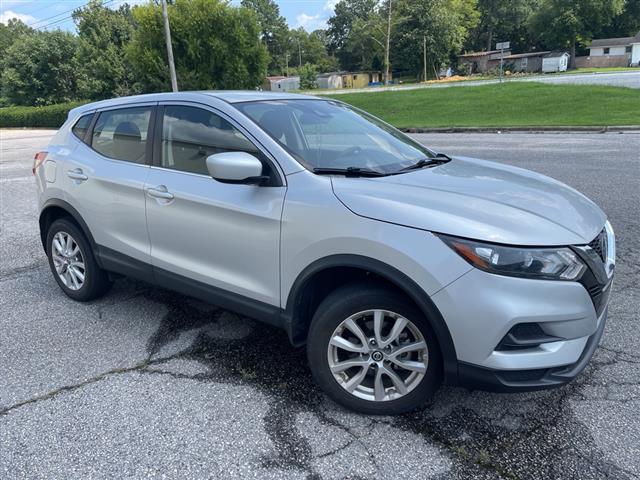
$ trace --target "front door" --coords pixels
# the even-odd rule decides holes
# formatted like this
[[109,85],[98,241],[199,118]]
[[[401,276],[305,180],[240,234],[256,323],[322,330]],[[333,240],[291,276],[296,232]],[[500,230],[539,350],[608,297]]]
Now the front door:
[[[232,151],[246,151],[264,160],[265,174],[278,175],[259,150],[230,120],[213,110],[182,104],[167,104],[159,107],[154,165],[151,169],[145,188],[146,196],[147,223],[151,242],[151,256],[155,274],[160,284],[167,284],[166,278],[179,282],[192,280],[274,306],[280,306],[279,250],[281,217],[286,186],[261,186],[220,183],[209,176],[205,160],[211,154]],[[276,180],[273,185],[282,185]]]

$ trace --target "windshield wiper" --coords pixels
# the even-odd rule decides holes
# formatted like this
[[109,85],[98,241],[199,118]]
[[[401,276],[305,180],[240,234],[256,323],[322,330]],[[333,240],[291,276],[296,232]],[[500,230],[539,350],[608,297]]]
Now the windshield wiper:
[[416,170],[428,167],[435,166],[447,163],[453,160],[447,155],[442,153],[438,153],[434,157],[422,159],[416,163],[400,170],[399,172],[403,172],[412,170]]
[[343,175],[346,177],[378,177],[387,176],[387,174],[385,173],[369,169],[356,167],[349,167],[345,168],[314,168],[313,172],[320,175]]

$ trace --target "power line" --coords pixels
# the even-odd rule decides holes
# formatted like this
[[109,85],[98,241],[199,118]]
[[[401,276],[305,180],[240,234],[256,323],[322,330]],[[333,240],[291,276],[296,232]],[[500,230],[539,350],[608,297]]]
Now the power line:
[[[52,16],[33,22],[27,25],[37,30],[40,30],[58,24],[62,23],[72,18],[74,11],[84,8],[88,5],[88,2],[84,4],[69,10],[64,11]],[[47,21],[65,14],[69,14],[71,11],[71,14],[53,21],[37,26],[33,26]],[[101,5],[106,6],[118,0],[105,0]]]

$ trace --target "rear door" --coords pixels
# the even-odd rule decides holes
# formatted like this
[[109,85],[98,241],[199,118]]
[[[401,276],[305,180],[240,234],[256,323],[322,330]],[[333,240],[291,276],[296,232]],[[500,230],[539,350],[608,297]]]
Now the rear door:
[[[108,269],[114,261],[119,266],[118,270],[126,270],[132,267],[144,269],[144,264],[150,265],[150,245],[146,225],[144,187],[149,172],[151,160],[151,134],[153,127],[155,104],[145,103],[114,107],[96,112],[89,134],[67,162],[65,174],[67,200],[80,214],[87,224],[99,248],[99,254],[106,259]],[[148,279],[151,269],[149,265],[147,274],[129,273]]]
[[[155,157],[146,185],[147,222],[151,243],[151,255],[156,278],[160,284],[171,286],[171,282],[187,282],[191,280],[279,307],[280,222],[286,189],[283,179],[267,156],[231,118],[209,107],[197,104],[166,103],[159,106],[157,117]],[[261,159],[264,166],[263,174],[273,176],[270,186],[229,184],[216,181],[208,173],[205,160],[209,155],[229,151],[245,151]]]

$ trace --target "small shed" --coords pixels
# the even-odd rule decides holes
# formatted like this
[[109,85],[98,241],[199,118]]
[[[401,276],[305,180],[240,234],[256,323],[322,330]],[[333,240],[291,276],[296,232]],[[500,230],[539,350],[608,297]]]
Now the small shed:
[[300,77],[298,76],[287,77],[283,76],[273,76],[269,77],[266,77],[263,83],[263,90],[268,91],[283,91],[300,90]]
[[470,74],[481,73],[485,73],[500,66],[500,58],[503,54],[506,57],[511,55],[511,50],[509,49],[503,52],[500,50],[466,53],[458,56],[458,62],[459,66],[466,65]]
[[343,88],[365,88],[372,84],[379,83],[382,81],[383,77],[382,73],[378,71],[364,71],[362,72],[350,72],[341,74]]
[[316,77],[316,81],[318,88],[323,89],[339,89],[343,87],[342,73],[338,72],[332,72],[320,74]]
[[543,73],[564,72],[568,70],[569,62],[571,57],[569,53],[565,52],[553,52],[546,55],[543,59],[542,69]]
[[542,71],[543,61],[545,56],[551,53],[550,51],[543,51],[539,52],[534,52],[510,55],[504,57],[505,64],[512,64],[514,72],[522,72],[533,73]]

